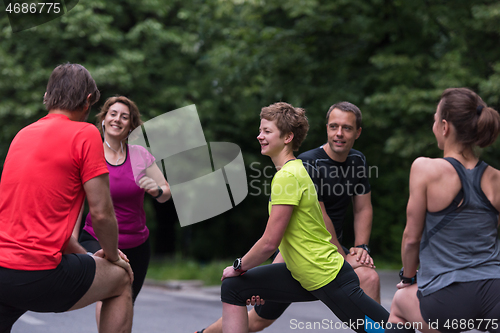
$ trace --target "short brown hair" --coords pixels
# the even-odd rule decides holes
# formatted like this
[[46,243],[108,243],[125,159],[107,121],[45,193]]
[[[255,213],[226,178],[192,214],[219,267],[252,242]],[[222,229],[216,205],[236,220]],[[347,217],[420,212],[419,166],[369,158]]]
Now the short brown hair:
[[260,119],[265,119],[271,121],[276,121],[277,128],[280,130],[280,138],[289,133],[293,133],[292,146],[292,151],[297,151],[304,140],[307,134],[309,127],[308,121],[303,108],[296,108],[289,104],[284,102],[278,102],[262,108],[260,115]]
[[130,114],[130,118],[131,130],[133,130],[138,127],[142,124],[141,116],[138,108],[134,102],[128,98],[124,96],[115,96],[107,99],[105,103],[101,108],[99,113],[96,115],[97,121],[97,126],[102,135],[104,135],[102,128],[102,122],[106,116],[109,109],[112,105],[116,103],[120,103],[126,105],[129,109]]
[[335,104],[330,107],[327,113],[326,117],[326,121],[328,124],[329,117],[331,113],[334,109],[338,109],[344,112],[351,112],[355,115],[356,119],[356,129],[357,129],[361,128],[362,122],[362,115],[360,109],[355,105],[349,102],[344,101]]
[[444,91],[439,104],[440,112],[440,118],[448,121],[455,127],[457,134],[457,140],[465,148],[472,148],[476,146],[483,148],[489,146],[495,141],[499,134],[500,126],[500,116],[496,110],[487,106],[480,96],[473,91],[467,88],[449,88]]
[[87,96],[91,94],[89,101],[89,108],[98,101],[100,97],[100,93],[93,78],[87,70],[82,65],[67,63],[58,66],[54,69],[49,79],[46,90],[46,94],[44,98],[44,103],[48,111],[55,109],[59,109],[71,111],[81,110],[87,103]]

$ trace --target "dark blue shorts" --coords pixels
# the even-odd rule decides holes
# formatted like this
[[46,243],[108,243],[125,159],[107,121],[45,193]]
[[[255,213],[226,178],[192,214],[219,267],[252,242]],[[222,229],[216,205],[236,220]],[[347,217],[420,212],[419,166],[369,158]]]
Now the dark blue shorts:
[[82,298],[92,285],[95,276],[96,266],[95,261],[92,257],[85,254],[69,254],[62,256],[61,262],[55,269],[34,271],[14,270],[0,267],[0,333],[10,332],[12,326],[17,319],[27,311],[42,312],[63,312],[68,310]]

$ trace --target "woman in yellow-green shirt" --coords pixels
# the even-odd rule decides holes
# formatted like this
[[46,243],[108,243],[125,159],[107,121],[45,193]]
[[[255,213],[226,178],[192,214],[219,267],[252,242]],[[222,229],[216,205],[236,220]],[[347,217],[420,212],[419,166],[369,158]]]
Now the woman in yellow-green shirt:
[[[235,260],[234,264],[224,270],[222,278],[221,298],[223,303],[223,332],[237,333],[248,331],[248,318],[246,308],[246,300],[256,295],[266,300],[280,302],[298,302],[320,300],[327,305],[346,326],[358,332],[381,328],[388,318],[389,314],[385,309],[365,294],[359,287],[359,280],[351,267],[338,252],[336,246],[330,243],[331,236],[325,226],[314,185],[301,161],[295,158],[293,152],[298,150],[307,133],[309,127],[304,110],[286,103],[280,102],[263,108],[260,115],[261,121],[258,139],[261,146],[261,153],[270,157],[278,170],[272,181],[269,208],[270,216],[264,233],[246,255]],[[271,256],[279,246],[281,263],[257,267]]]

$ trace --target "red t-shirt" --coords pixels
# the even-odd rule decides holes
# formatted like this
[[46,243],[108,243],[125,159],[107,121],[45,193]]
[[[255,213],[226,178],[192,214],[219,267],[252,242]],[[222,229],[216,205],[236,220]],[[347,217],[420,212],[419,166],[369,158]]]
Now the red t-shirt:
[[83,185],[86,181],[102,174],[108,173],[100,134],[95,126],[84,122],[71,121],[68,117],[58,114],[50,114],[21,130],[13,140],[6,158],[0,183],[0,266],[7,268],[21,270],[40,270],[53,269],[60,263],[63,251],[69,240],[85,196]]

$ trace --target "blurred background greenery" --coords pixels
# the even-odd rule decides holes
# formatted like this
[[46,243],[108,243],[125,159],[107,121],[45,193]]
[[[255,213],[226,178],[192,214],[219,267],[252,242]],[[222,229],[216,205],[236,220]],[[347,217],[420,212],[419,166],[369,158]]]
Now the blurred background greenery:
[[[145,120],[186,105],[196,104],[207,141],[226,141],[238,144],[242,149],[249,183],[253,181],[246,199],[234,209],[204,222],[180,228],[172,202],[160,205],[147,198],[146,207],[155,258],[167,258],[166,266],[181,262],[196,270],[211,263],[226,265],[235,257],[243,255],[263,232],[267,219],[266,177],[260,172],[271,165],[270,159],[261,156],[257,139],[260,108],[280,100],[307,109],[311,128],[300,152],[319,146],[326,141],[325,114],[331,104],[345,100],[357,104],[363,112],[363,133],[354,146],[366,155],[369,165],[377,168],[371,177],[374,217],[371,245],[374,258],[387,266],[400,265],[400,241],[405,222],[409,169],[412,162],[418,156],[440,157],[431,129],[436,104],[444,88],[465,86],[477,91],[487,103],[498,109],[500,105],[500,2],[488,0],[431,0],[413,1],[391,0],[133,0],[82,0],[67,14],[48,23],[13,34],[4,6],[0,3],[0,156],[2,164],[11,141],[18,130],[46,115],[42,99],[50,72],[59,64],[69,62],[83,64],[91,73],[103,95],[88,119],[93,122],[98,109],[108,97],[119,94],[127,96],[136,102]],[[495,167],[500,167],[500,155],[496,144],[482,152],[482,158]],[[347,219],[346,231],[352,231],[352,219]],[[352,244],[352,232],[347,232],[347,245]]]

